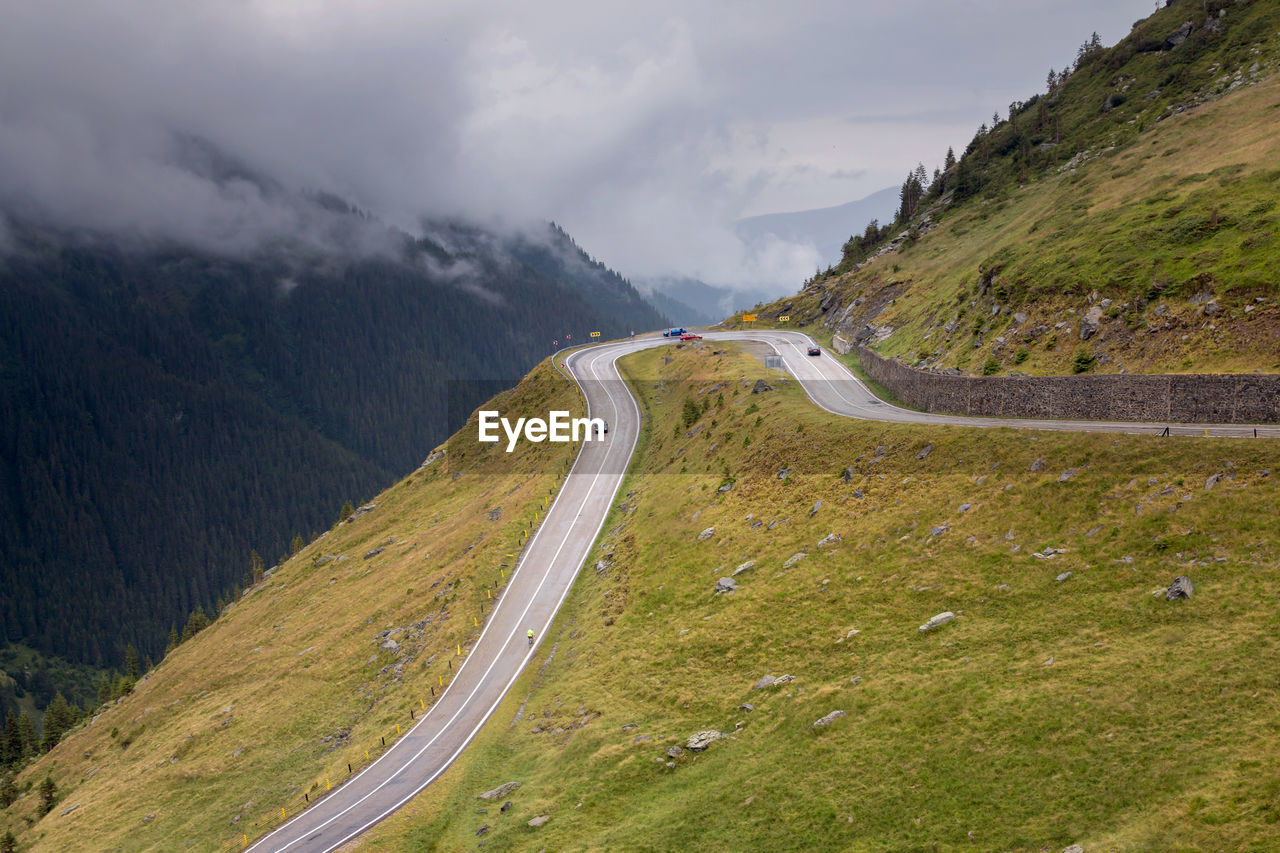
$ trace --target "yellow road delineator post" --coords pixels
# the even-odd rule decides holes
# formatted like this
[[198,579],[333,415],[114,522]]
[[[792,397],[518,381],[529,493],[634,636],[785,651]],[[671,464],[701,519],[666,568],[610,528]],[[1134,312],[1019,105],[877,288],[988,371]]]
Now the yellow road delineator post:
[[370,760],[370,755],[368,750],[365,751],[366,756],[366,760]]
[[399,736],[401,733],[400,727],[398,723],[395,725],[396,729],[397,736]]
[[243,839],[243,843],[246,848],[248,845],[248,841],[247,834],[244,834]]
[[473,627],[478,627],[478,622],[477,617],[473,616]]
[[331,783],[329,779],[330,778],[326,778],[326,790],[327,792],[331,790]]
[[461,657],[461,652],[460,645],[459,643],[457,646],[457,655]]
[[422,710],[425,710],[425,701],[421,699],[420,698],[420,703]]
[[284,807],[281,807],[281,812],[282,820],[283,822],[286,818],[286,811]]

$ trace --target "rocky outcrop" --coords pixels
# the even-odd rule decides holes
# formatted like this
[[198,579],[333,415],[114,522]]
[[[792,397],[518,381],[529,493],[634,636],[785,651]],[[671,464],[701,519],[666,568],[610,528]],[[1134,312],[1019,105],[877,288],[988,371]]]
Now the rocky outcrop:
[[695,733],[689,737],[686,743],[686,748],[692,751],[702,751],[706,749],[714,742],[726,736],[716,730],[706,730]]
[[847,714],[842,710],[834,710],[816,721],[812,724],[812,728],[819,728],[829,726],[837,719],[844,717]]
[[1191,598],[1194,593],[1194,586],[1190,578],[1183,576],[1177,576],[1169,587],[1165,596],[1167,600],[1171,601]]
[[1194,30],[1194,26],[1191,21],[1185,21],[1181,26],[1166,36],[1163,45],[1166,50],[1172,49],[1186,41]]
[[714,589],[715,593],[720,594],[731,593],[737,590],[737,583],[730,577],[723,577],[717,580]]
[[1081,340],[1087,340],[1097,332],[1101,322],[1103,314],[1103,308],[1098,305],[1092,305],[1081,320],[1078,333]]
[[478,799],[493,800],[502,798],[518,789],[522,783],[514,781],[503,784],[496,788],[478,795]]
[[956,618],[954,613],[950,611],[945,611],[932,617],[923,625],[919,627],[919,632],[925,632],[950,622]]

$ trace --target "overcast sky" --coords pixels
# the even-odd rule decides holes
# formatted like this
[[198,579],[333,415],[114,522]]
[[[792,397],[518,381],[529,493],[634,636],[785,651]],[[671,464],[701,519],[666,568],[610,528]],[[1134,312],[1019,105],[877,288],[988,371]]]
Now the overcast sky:
[[678,272],[721,283],[802,280],[816,265],[802,245],[749,254],[728,227],[739,216],[838,205],[895,184],[920,160],[932,171],[950,145],[961,151],[979,124],[1043,88],[1047,71],[1067,65],[1094,29],[1109,46],[1155,8],[1154,0],[1019,0],[836,2],[531,2],[152,0],[0,0],[0,204],[34,208],[72,223],[197,239],[214,235],[228,244],[297,227],[292,215],[246,185],[218,186],[174,166],[173,134],[202,139],[293,188],[329,190],[404,226],[421,216],[463,213],[490,221],[556,220],[595,256],[633,278]]

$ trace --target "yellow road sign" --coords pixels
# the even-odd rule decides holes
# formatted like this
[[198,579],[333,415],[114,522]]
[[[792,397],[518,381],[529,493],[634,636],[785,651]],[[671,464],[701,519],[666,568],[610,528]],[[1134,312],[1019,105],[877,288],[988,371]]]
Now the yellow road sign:
[[595,338],[597,338],[601,336],[601,332],[597,331],[594,331],[590,332],[590,337]]
[[757,319],[755,314],[743,314],[741,319],[745,322],[753,322]]
[[779,322],[787,322],[791,319],[789,315],[780,315],[778,318]]

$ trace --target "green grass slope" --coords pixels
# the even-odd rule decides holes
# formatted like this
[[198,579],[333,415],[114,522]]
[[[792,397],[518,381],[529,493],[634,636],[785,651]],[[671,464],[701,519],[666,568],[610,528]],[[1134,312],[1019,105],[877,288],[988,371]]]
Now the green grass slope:
[[[1277,682],[1272,666],[1280,621],[1271,599],[1280,571],[1275,514],[1280,497],[1275,443],[895,426],[842,420],[815,409],[792,382],[760,396],[748,392],[763,368],[753,356],[701,346],[640,353],[624,362],[648,418],[637,461],[599,544],[530,669],[466,753],[428,791],[352,847],[379,850],[1043,850],[1080,842],[1087,849],[1271,849],[1280,843]],[[1196,583],[1193,599],[1174,603],[1152,594],[1184,573]],[[684,750],[688,736],[710,728],[728,735],[703,752]],[[750,561],[734,593],[715,595],[715,582]],[[476,795],[512,780],[522,785],[502,801],[479,800]],[[918,627],[943,610],[956,613],[955,621],[923,634]],[[796,676],[779,687],[752,689],[765,674]],[[835,710],[846,714],[824,728],[813,724]]]
[[[433,698],[464,656],[510,571],[515,553],[571,459],[569,445],[524,446],[509,456],[490,444],[481,455],[448,453],[375,498],[376,508],[328,531],[255,586],[207,629],[174,650],[125,697],[99,710],[93,720],[68,734],[55,749],[17,774],[17,800],[0,813],[0,835],[12,831],[21,850],[122,850],[236,849],[305,805],[375,757]],[[582,410],[576,390],[545,361],[515,389],[493,400],[506,411],[532,415],[550,408]],[[47,774],[57,787],[57,804],[43,816],[39,788]],[[462,433],[475,435],[474,417]]]
[[[885,254],[854,263],[854,255],[794,296],[760,308],[762,323],[788,314],[792,326],[821,326],[847,341],[870,339],[880,351],[923,366],[1003,373],[1070,373],[1081,350],[1100,372],[1233,372],[1280,369],[1280,245],[1275,239],[1280,191],[1280,53],[1280,3],[1268,0],[1246,3],[1193,3],[1183,0],[1139,23],[1121,44],[1089,53],[1065,83],[1020,105],[1013,116],[977,136],[957,165],[935,180],[917,215],[892,229],[899,242],[881,244]],[[1185,20],[1193,22],[1193,36],[1176,47],[1161,49],[1163,36]],[[1096,332],[1089,334],[1083,319],[1095,307]]]

